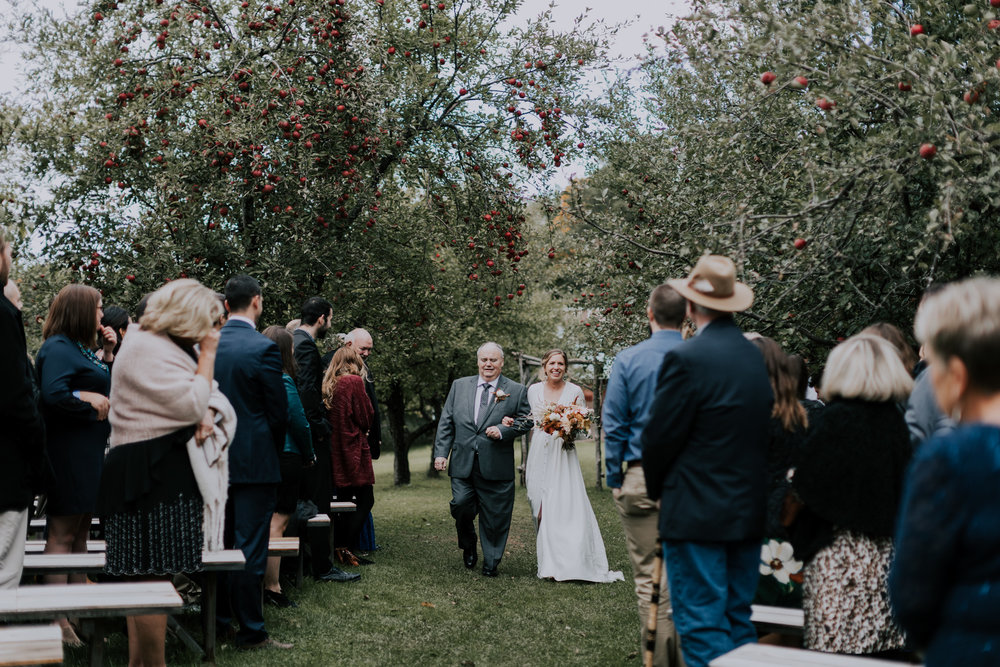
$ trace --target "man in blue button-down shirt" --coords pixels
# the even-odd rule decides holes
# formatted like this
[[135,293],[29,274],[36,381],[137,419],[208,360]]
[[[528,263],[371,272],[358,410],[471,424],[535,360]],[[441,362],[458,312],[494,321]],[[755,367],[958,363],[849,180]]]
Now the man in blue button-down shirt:
[[[665,355],[682,341],[680,330],[686,311],[686,300],[667,284],[655,288],[650,295],[647,312],[652,333],[649,339],[619,353],[614,361],[604,403],[602,422],[605,433],[606,481],[611,490],[624,527],[633,570],[640,617],[640,628],[645,627],[652,589],[652,578],[657,546],[658,520],[658,503],[648,498],[641,462],[642,452],[641,437],[657,387],[657,377]],[[682,666],[679,641],[670,616],[669,590],[663,584],[659,606],[654,665]]]

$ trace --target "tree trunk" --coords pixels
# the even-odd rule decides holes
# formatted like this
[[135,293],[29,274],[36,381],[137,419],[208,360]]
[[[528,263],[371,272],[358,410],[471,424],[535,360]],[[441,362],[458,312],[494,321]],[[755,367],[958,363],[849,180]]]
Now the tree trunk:
[[393,382],[390,387],[390,391],[386,403],[389,425],[394,445],[394,485],[398,486],[409,484],[411,480],[410,470],[408,458],[409,444],[406,434],[405,421],[405,400],[402,388],[399,382]]

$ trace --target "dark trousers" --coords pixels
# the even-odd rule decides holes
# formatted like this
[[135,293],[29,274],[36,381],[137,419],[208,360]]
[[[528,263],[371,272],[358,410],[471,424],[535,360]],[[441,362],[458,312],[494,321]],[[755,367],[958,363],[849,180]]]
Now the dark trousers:
[[745,542],[707,542],[665,541],[663,549],[670,589],[674,623],[681,638],[681,649],[687,667],[707,667],[712,660],[744,644],[757,641],[757,634],[750,620],[752,602],[759,580],[760,540]]
[[463,550],[475,548],[477,540],[474,521],[478,514],[484,567],[496,567],[502,558],[508,537],[515,495],[514,480],[488,480],[483,477],[480,468],[478,454],[474,458],[471,477],[465,478],[451,477],[452,497],[450,505],[452,515],[455,519],[459,545]]
[[373,485],[353,487],[341,487],[336,489],[336,497],[338,501],[354,501],[357,507],[355,511],[336,515],[335,542],[335,547],[353,549],[357,548],[361,533],[367,523],[374,504]]
[[[303,495],[315,504],[319,514],[329,514],[332,495],[332,466],[329,442],[321,443],[313,442],[317,459],[315,465],[305,470],[303,476]],[[318,578],[329,572],[332,566],[330,555],[330,530],[309,529],[307,533],[310,553],[311,570],[314,577]]]
[[240,625],[235,642],[239,645],[255,644],[268,638],[263,616],[262,587],[267,559],[270,523],[276,500],[276,484],[237,484],[230,486],[226,510],[226,521],[224,542],[226,547],[240,549],[246,558],[245,570],[241,571],[220,573],[217,624],[228,627],[234,618]]

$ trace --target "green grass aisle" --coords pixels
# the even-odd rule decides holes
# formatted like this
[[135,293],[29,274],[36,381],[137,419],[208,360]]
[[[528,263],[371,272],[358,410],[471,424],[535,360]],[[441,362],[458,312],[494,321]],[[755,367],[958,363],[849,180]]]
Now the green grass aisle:
[[[280,610],[265,606],[268,629],[278,639],[296,644],[292,651],[265,650],[245,654],[225,645],[217,652],[218,665],[482,665],[637,665],[637,620],[627,553],[620,524],[609,490],[594,490],[593,444],[585,441],[579,451],[591,501],[602,530],[611,568],[626,572],[626,581],[609,584],[557,583],[536,579],[534,530],[524,489],[519,486],[507,550],[497,580],[463,568],[448,507],[450,488],[447,476],[432,480],[423,475],[430,457],[426,448],[411,453],[414,484],[403,488],[392,487],[392,453],[376,463],[376,536],[382,548],[372,556],[376,564],[359,568],[363,580],[353,584],[314,583],[308,579],[301,590],[289,589],[288,595],[299,603],[298,609]],[[168,637],[167,657],[170,664],[197,664],[177,641]],[[127,664],[125,637],[116,635],[109,648],[111,665]],[[68,664],[85,664],[86,650],[67,651]],[[184,617],[183,625],[197,628],[197,616]]]

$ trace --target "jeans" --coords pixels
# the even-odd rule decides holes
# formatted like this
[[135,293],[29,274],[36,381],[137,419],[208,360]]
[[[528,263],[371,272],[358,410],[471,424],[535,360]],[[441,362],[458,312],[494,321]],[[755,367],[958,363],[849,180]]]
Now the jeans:
[[707,667],[710,661],[744,644],[756,641],[756,631],[750,620],[751,604],[757,587],[759,575],[760,545],[759,539],[746,542],[708,542],[664,541],[664,555],[671,592],[674,622],[681,637],[681,648],[687,667]]

